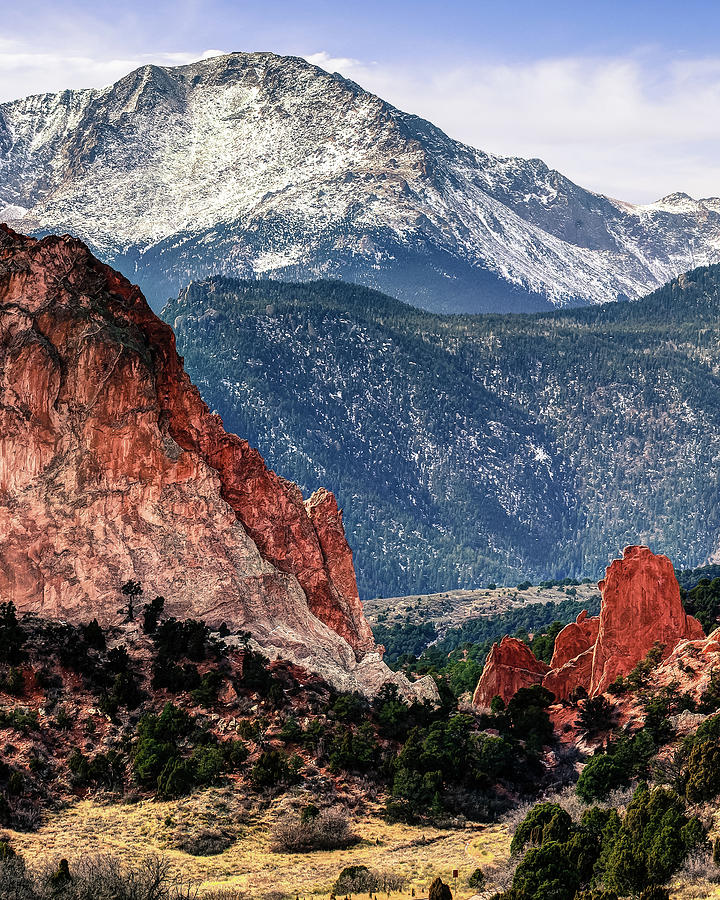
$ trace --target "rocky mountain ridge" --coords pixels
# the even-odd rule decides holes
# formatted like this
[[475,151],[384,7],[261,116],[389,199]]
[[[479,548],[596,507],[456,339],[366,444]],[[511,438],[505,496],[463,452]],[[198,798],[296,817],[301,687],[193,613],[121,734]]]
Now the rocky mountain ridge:
[[419,306],[452,312],[517,311],[639,297],[685,270],[720,260],[720,201],[673,194],[653,204],[634,206],[582,189],[538,160],[496,157],[453,140],[429,122],[399,110],[350,81],[298,59],[266,53],[234,53],[175,68],[146,65],[106,88],[34,96],[0,105],[0,221],[21,222],[24,232],[68,231],[85,240],[97,254],[140,284],[155,306],[192,280],[215,274],[292,279],[339,277],[379,288]]
[[97,619],[105,625],[116,622],[120,583],[135,578],[150,592],[166,598],[168,613],[181,618],[195,617],[249,631],[269,654],[298,663],[336,683],[371,693],[387,680],[398,680],[381,661],[358,596],[350,550],[344,537],[341,515],[331,494],[320,490],[305,505],[300,490],[268,469],[259,453],[245,441],[225,431],[219,417],[210,413],[182,368],[171,329],[151,312],[141,292],[117,273],[97,261],[79,241],[66,237],[26,238],[3,226],[0,232],[0,531],[0,597],[22,611],[70,621]]

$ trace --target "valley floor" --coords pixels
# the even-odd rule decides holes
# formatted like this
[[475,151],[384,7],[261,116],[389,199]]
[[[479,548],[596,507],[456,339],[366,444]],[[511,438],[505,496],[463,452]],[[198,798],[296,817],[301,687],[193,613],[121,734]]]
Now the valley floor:
[[[145,801],[132,804],[80,801],[51,816],[36,833],[8,832],[12,846],[28,860],[67,858],[71,861],[85,855],[114,855],[129,863],[152,854],[167,856],[178,874],[201,885],[203,891],[227,887],[247,893],[251,898],[328,896],[343,867],[363,864],[374,870],[404,876],[408,883],[398,897],[426,897],[429,884],[438,874],[453,887],[454,896],[463,900],[476,892],[466,885],[468,876],[477,866],[483,868],[508,856],[509,837],[504,825],[476,825],[450,830],[385,823],[378,810],[355,814],[353,830],[362,840],[349,849],[301,854],[277,853],[270,850],[272,826],[308,798],[284,799],[244,816],[232,788],[206,790],[183,800],[163,802]],[[179,828],[199,829],[239,818],[245,821],[237,827],[237,841],[223,853],[213,856],[194,856],[173,847]],[[453,869],[460,870],[456,888],[452,877]]]

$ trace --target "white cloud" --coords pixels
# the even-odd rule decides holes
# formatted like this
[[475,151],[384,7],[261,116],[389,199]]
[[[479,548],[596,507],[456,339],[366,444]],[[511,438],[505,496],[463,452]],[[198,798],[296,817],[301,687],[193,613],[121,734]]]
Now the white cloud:
[[461,65],[443,68],[393,66],[334,59],[327,54],[313,54],[317,64],[345,75],[402,109],[426,117],[452,136],[489,152],[527,157],[538,157],[584,186],[631,201],[646,202],[679,189],[696,196],[720,196],[720,58],[663,62],[649,56],[622,59],[576,58],[549,59],[514,65],[491,64]]
[[330,72],[339,72],[344,73],[355,68],[362,68],[362,63],[358,60],[348,57],[333,57],[325,51],[322,51],[302,57],[309,62]]
[[226,51],[214,50],[131,55],[125,56],[93,56],[84,54],[51,52],[34,49],[20,42],[0,38],[0,102],[38,93],[59,91],[68,88],[102,87],[115,81],[136,68],[149,63],[168,66],[182,65],[221,54]]

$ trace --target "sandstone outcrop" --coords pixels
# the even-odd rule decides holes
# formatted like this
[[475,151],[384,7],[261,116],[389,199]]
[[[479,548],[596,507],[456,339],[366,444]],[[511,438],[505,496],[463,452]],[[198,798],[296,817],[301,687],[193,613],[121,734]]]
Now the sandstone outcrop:
[[680,641],[704,639],[704,632],[699,622],[685,613],[681,601],[679,587],[671,561],[665,556],[653,554],[646,546],[632,546],[624,549],[623,558],[614,560],[607,569],[605,579],[599,583],[602,599],[599,629],[593,657],[592,673],[588,691],[591,696],[603,692],[619,676],[626,676],[657,642],[663,646],[665,656],[669,655]]
[[577,617],[575,623],[570,623],[561,630],[555,640],[553,655],[550,664],[551,669],[560,669],[567,663],[594,646],[598,633],[600,620],[600,616],[588,617],[587,611],[583,610]]
[[500,643],[493,644],[487,659],[484,669],[473,696],[473,704],[480,708],[488,709],[494,696],[500,696],[505,703],[521,688],[541,683],[549,668],[546,664],[538,660],[527,645],[518,639],[505,636]]
[[[646,546],[631,546],[624,549],[623,558],[614,560],[607,569],[605,579],[598,584],[602,597],[600,617],[588,617],[585,611],[558,634],[550,667],[545,666],[541,683],[560,700],[565,700],[577,689],[583,689],[590,697],[603,693],[618,676],[626,677],[657,643],[663,647],[663,658],[674,657],[688,642],[703,642],[704,654],[714,652],[712,642],[706,642],[700,622],[684,612],[672,563],[666,556],[656,555]],[[474,703],[486,707],[489,698],[498,693],[505,700],[524,684],[518,672],[524,671],[536,676],[543,666],[524,644],[522,651],[514,645],[522,643],[506,637],[500,646],[494,644],[475,692]],[[512,651],[499,652],[506,641],[513,641]]]
[[169,614],[247,629],[268,652],[304,666],[346,689],[369,690],[367,684],[396,678],[380,660],[358,596],[351,554],[342,529],[341,515],[331,494],[319,491],[305,505],[300,490],[268,469],[258,451],[225,430],[218,415],[211,414],[185,372],[170,328],[152,313],[138,288],[94,258],[82,243],[69,237],[26,238],[0,225],[0,600],[12,600],[20,610],[71,621],[97,619],[105,625],[117,621],[120,585],[129,577],[141,581],[147,595],[163,595]]

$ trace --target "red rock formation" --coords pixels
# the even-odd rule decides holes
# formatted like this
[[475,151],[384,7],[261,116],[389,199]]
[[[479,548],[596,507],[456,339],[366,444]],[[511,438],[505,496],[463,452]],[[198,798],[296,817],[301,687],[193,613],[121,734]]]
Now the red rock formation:
[[[257,450],[224,430],[220,418],[210,413],[184,371],[170,328],[152,313],[138,288],[95,259],[81,242],[67,237],[32,240],[0,225],[0,535],[0,599],[14,601],[19,609],[71,620],[117,621],[118,586],[130,577],[140,580],[147,594],[166,596],[168,612],[249,628],[259,639],[288,651],[288,657],[302,664],[322,652],[347,669],[376,648],[357,593],[351,554],[334,497],[326,492],[315,493],[306,506],[298,488],[269,470]],[[371,652],[366,670],[377,665]]]
[[557,700],[567,699],[575,688],[580,686],[587,690],[590,681],[594,648],[599,628],[600,617],[588,617],[586,610],[578,615],[576,622],[568,624],[556,637],[553,655],[550,665],[551,670],[544,679],[543,685],[554,694]]
[[[347,616],[345,608],[336,607],[329,609],[324,621],[353,645],[358,645],[362,650],[370,649],[375,645],[370,627],[365,619],[358,591],[351,550],[347,542],[344,530],[341,511],[333,494],[321,487],[304,504],[307,513],[318,539],[326,567],[331,580],[349,608],[351,616]],[[348,621],[353,622],[353,629],[348,629]]]
[[[607,568],[605,579],[599,583],[602,599],[600,617],[588,618],[585,610],[557,636],[550,668],[546,667],[542,683],[559,700],[566,700],[576,688],[582,688],[591,696],[603,693],[618,676],[626,677],[656,643],[664,645],[663,657],[670,656],[680,644],[705,640],[700,623],[685,613],[681,603],[679,587],[672,564],[667,557],[653,554],[646,546],[633,546],[625,549],[622,560],[617,559]],[[474,701],[479,705],[487,705],[488,698],[497,692],[505,699],[521,686],[522,678],[514,673],[517,662],[506,663],[503,656],[494,657],[491,652],[475,693]],[[536,675],[540,664],[523,644],[524,651],[515,650],[524,670]],[[709,641],[703,653],[714,652],[714,643]],[[505,638],[499,649],[511,639]]]
[[594,646],[592,646],[560,667],[551,669],[543,680],[543,686],[553,693],[557,701],[568,699],[575,689],[581,688],[587,692],[591,680]]
[[518,639],[505,636],[499,644],[493,644],[480,679],[473,695],[473,704],[481,708],[489,708],[492,698],[499,695],[506,704],[516,692],[521,688],[541,683],[549,668],[546,664],[538,660],[527,645]]
[[555,639],[554,650],[550,665],[551,669],[558,669],[593,646],[597,638],[600,617],[589,617],[585,609],[577,617],[575,623],[570,623],[561,630]]
[[645,546],[632,546],[625,549],[622,560],[615,559],[607,569],[605,579],[599,583],[602,599],[599,630],[594,652],[591,678],[588,691],[591,696],[605,691],[618,675],[625,677],[657,642],[664,646],[664,656],[669,655],[680,641],[701,639],[705,636],[699,622],[685,613],[681,602],[679,587],[672,564],[666,556],[656,555]]

